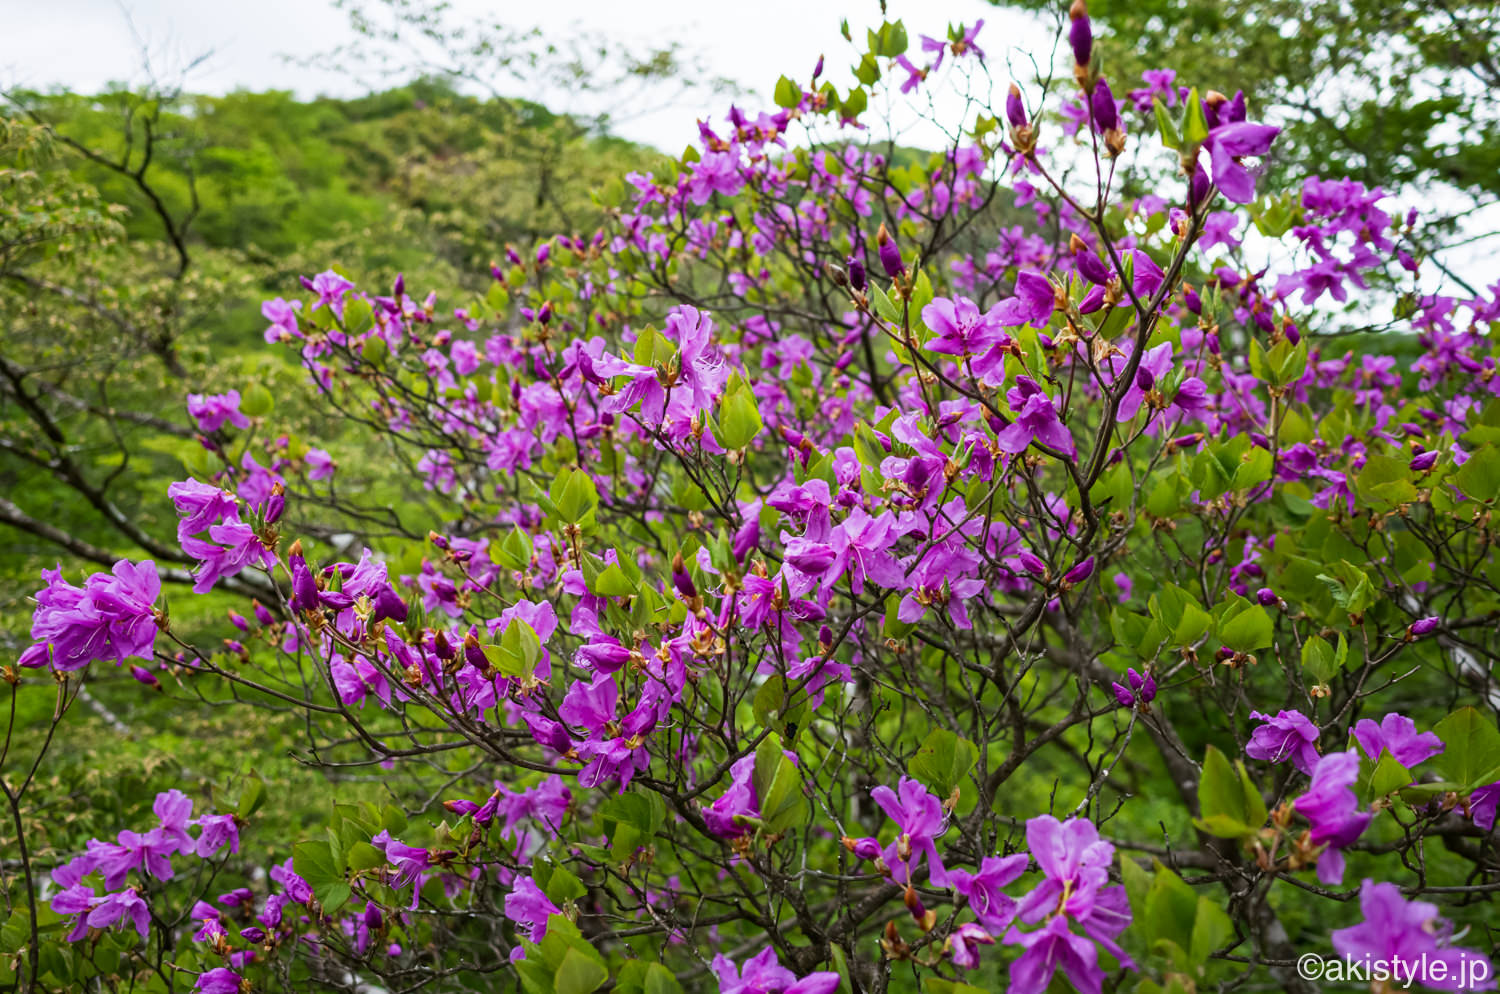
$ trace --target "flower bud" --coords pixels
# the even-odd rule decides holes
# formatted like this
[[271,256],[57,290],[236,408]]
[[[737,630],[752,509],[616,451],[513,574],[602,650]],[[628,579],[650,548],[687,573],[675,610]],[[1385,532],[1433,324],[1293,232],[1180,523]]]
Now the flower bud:
[[1008,92],[1006,103],[1006,110],[1007,118],[1012,127],[1017,128],[1025,127],[1028,123],[1020,90],[1015,83],[1011,83]]
[[543,303],[537,313],[537,322],[545,326],[550,323],[553,313],[552,305],[550,300]]
[[1133,667],[1127,669],[1127,680],[1132,691],[1138,692],[1144,685],[1144,677]]
[[1140,390],[1148,392],[1154,388],[1155,382],[1155,376],[1143,366],[1137,369],[1135,380],[1135,384]]
[[1143,704],[1148,704],[1156,698],[1157,690],[1157,684],[1153,674],[1148,672],[1145,676],[1143,684],[1138,693],[1138,697]]
[[1093,38],[1085,0],[1074,0],[1069,10],[1070,22],[1069,39],[1077,65],[1086,67],[1091,63]]
[[1424,472],[1431,469],[1438,460],[1440,453],[1436,448],[1419,452],[1410,460],[1410,469],[1415,472]]
[[1077,584],[1086,580],[1093,574],[1095,566],[1095,560],[1094,556],[1090,556],[1069,569],[1064,575],[1064,582],[1068,584]]
[[406,622],[409,612],[406,603],[389,584],[383,584],[376,593],[373,602],[374,609],[371,616],[372,623],[388,619],[400,624]]
[[849,285],[856,291],[863,292],[867,289],[868,283],[867,272],[864,263],[862,254],[848,256],[847,263]]
[[230,621],[237,628],[242,631],[248,631],[249,628],[248,623],[244,616],[232,609],[228,609],[227,613]]
[[1184,289],[1184,305],[1189,312],[1195,315],[1202,315],[1202,303],[1201,298],[1197,292],[1191,286]]
[[1441,625],[1441,619],[1437,616],[1430,616],[1417,620],[1408,626],[1407,632],[1408,638],[1418,638],[1431,634]]
[[1119,124],[1117,107],[1113,96],[1107,82],[1101,79],[1097,84],[1091,98],[1094,123],[1098,131],[1105,132],[1117,129]]
[[264,515],[264,522],[268,525],[274,524],[281,518],[285,505],[285,489],[283,483],[277,482],[273,487],[270,495],[267,499]]
[[1256,599],[1260,605],[1269,607],[1275,605],[1279,602],[1279,597],[1271,588],[1263,587],[1258,590],[1256,594]]
[[1018,556],[1022,568],[1033,575],[1039,577],[1044,576],[1047,572],[1046,563],[1032,552],[1023,550]]
[[877,250],[880,261],[888,277],[894,279],[903,274],[905,270],[899,248],[882,222],[877,233]]
[[1135,702],[1135,694],[1127,687],[1117,682],[1112,682],[1111,687],[1118,703],[1123,707],[1130,708],[1134,706]]
[[160,690],[161,686],[157,677],[149,671],[138,665],[132,665],[130,669],[131,675],[134,679],[142,684],[155,689]]
[[595,672],[602,674],[614,673],[623,667],[631,658],[631,649],[613,640],[601,641],[584,644],[578,651],[577,656],[580,662],[585,664]]
[[680,595],[686,598],[696,597],[697,591],[680,551],[674,555],[672,563],[672,578],[674,587]]
[[290,555],[288,560],[292,576],[292,590],[291,607],[297,611],[310,611],[317,607],[319,602],[319,595],[316,582],[299,551]]

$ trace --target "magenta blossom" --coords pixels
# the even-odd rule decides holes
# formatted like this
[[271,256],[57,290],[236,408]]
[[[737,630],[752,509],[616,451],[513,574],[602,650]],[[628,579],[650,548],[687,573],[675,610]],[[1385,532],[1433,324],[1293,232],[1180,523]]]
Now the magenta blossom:
[[1332,947],[1350,962],[1364,961],[1385,963],[1398,970],[1403,963],[1410,972],[1393,978],[1397,984],[1409,987],[1414,980],[1424,986],[1444,990],[1491,990],[1496,986],[1489,960],[1480,952],[1452,945],[1452,924],[1439,917],[1437,906],[1424,901],[1405,901],[1397,884],[1362,880],[1359,905],[1365,920],[1360,924],[1332,932]]
[[1310,839],[1313,844],[1326,846],[1318,858],[1317,871],[1320,881],[1329,885],[1338,884],[1343,878],[1345,863],[1342,851],[1360,837],[1373,817],[1371,813],[1358,811],[1358,800],[1351,787],[1358,780],[1360,762],[1358,752],[1350,750],[1345,752],[1332,753],[1320,759],[1312,775],[1312,782],[1307,792],[1294,802],[1294,809],[1311,823]]
[[1211,130],[1202,147],[1211,155],[1211,172],[1213,181],[1228,199],[1236,203],[1247,204],[1253,201],[1255,196],[1255,181],[1250,171],[1239,160],[1244,157],[1265,155],[1281,129],[1273,126],[1241,121],[1222,125]]
[[719,994],[830,994],[838,988],[840,981],[839,973],[825,971],[813,973],[801,979],[780,964],[774,948],[768,947],[739,967],[721,953],[715,956],[712,965],[719,982]]
[[1386,715],[1378,725],[1373,719],[1362,719],[1352,728],[1353,737],[1370,760],[1378,761],[1383,750],[1388,750],[1394,759],[1404,767],[1410,768],[1442,752],[1445,748],[1442,740],[1433,732],[1417,733],[1415,723],[1397,712]]
[[[898,825],[898,836],[882,853],[884,861],[898,884],[912,884],[916,864],[923,856],[927,860],[929,881],[934,886],[946,886],[948,875],[934,843],[947,829],[946,815],[938,798],[933,796],[918,780],[902,776],[895,791],[886,786],[875,787],[870,795],[882,809]],[[902,852],[911,854],[903,859]]]
[[1319,735],[1319,729],[1299,711],[1283,710],[1273,717],[1254,710],[1249,718],[1266,723],[1254,730],[1244,752],[1251,758],[1279,764],[1288,760],[1301,772],[1311,775],[1319,757],[1316,745]]

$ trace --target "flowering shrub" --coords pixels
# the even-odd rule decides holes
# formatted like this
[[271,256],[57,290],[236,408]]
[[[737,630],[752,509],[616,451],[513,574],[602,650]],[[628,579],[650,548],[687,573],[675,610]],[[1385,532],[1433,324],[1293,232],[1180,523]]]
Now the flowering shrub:
[[[74,583],[49,571],[13,684],[50,669],[65,709],[92,666],[130,664],[143,683],[168,689],[231,688],[240,704],[304,712],[313,762],[382,772],[409,805],[337,806],[264,875],[234,863],[264,793],[250,780],[230,811],[198,817],[180,791],[158,797],[155,826],[88,843],[5,926],[18,971],[134,989],[310,989],[759,992],[1189,990],[1242,983],[1310,990],[1293,966],[1307,951],[1357,960],[1426,955],[1422,982],[1444,989],[1491,988],[1484,910],[1496,889],[1500,580],[1492,511],[1500,485],[1500,386],[1490,334],[1500,300],[1425,293],[1406,240],[1417,223],[1356,182],[1309,178],[1300,191],[1256,191],[1255,163],[1277,140],[1246,103],[1151,72],[1137,90],[1100,72],[1082,0],[1070,10],[1071,93],[1016,87],[991,111],[979,25],[911,45],[899,22],[869,33],[850,88],[780,79],[775,113],[731,112],[677,162],[617,185],[607,228],[507,251],[486,295],[460,301],[359,287],[333,269],[303,281],[304,297],[268,301],[266,341],[296,351],[330,420],[324,449],[275,431],[273,396],[257,385],[188,399],[208,457],[170,492],[200,594],[240,576],[263,594],[229,616],[238,634],[216,650],[174,633],[149,561]],[[927,156],[896,145],[870,108],[945,82],[971,92],[947,150]],[[380,451],[413,491],[399,507],[378,501],[356,454]],[[1397,321],[1375,335],[1349,336],[1338,301],[1372,309],[1395,292]]]

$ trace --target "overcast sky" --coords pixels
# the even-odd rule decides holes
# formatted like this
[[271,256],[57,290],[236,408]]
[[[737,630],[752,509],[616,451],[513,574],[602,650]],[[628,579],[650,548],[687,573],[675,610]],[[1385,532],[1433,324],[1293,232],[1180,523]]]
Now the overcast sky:
[[[209,49],[213,55],[188,78],[188,89],[216,94],[234,89],[292,89],[302,96],[359,93],[372,84],[401,82],[286,64],[283,56],[308,56],[354,38],[347,15],[328,0],[0,0],[6,28],[0,47],[0,86],[44,87],[59,84],[77,91],[96,91],[113,81],[142,80],[142,40],[160,72],[170,72]],[[880,19],[878,0],[558,0],[520,3],[515,0],[451,0],[455,13],[543,29],[549,38],[568,38],[581,27],[643,47],[675,39],[699,55],[709,70],[761,95],[760,106],[768,105],[771,87],[781,73],[804,79],[820,53],[829,55],[829,68],[844,83],[851,50],[839,35],[839,21],[846,17],[860,39],[865,26]],[[1006,56],[1046,58],[1054,44],[1050,31],[1024,16],[992,7],[980,0],[889,0],[890,16],[906,19],[914,48],[918,33],[940,35],[948,24],[987,19],[979,40],[1002,75]],[[728,100],[703,94],[683,103],[633,117],[618,128],[626,136],[675,151],[695,138],[695,119],[721,112]],[[554,105],[567,102],[567,95],[525,91],[524,85],[510,84],[506,91]]]

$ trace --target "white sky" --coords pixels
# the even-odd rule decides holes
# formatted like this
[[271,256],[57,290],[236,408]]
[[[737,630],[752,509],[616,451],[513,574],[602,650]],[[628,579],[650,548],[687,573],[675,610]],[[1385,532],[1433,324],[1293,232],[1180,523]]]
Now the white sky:
[[[308,56],[354,39],[347,14],[323,0],[0,0],[0,87],[62,85],[79,92],[97,91],[112,81],[142,80],[140,51],[142,39],[161,69],[169,71],[211,48],[215,54],[188,78],[188,90],[219,94],[236,88],[291,89],[304,97],[318,94],[353,95],[365,91],[364,82],[399,84],[405,79],[357,81],[342,73],[287,65],[282,56]],[[749,108],[771,107],[770,90],[781,73],[805,80],[820,53],[828,55],[828,69],[836,83],[847,84],[851,50],[839,34],[840,19],[847,18],[861,44],[865,25],[880,23],[879,0],[554,0],[550,4],[509,0],[451,0],[454,13],[542,28],[548,37],[566,38],[578,26],[643,47],[676,39],[700,55],[708,69],[763,97],[740,101]],[[915,50],[919,33],[941,36],[948,24],[987,19],[979,40],[997,74],[1003,74],[1007,54],[1046,61],[1052,47],[1052,32],[1024,16],[992,7],[980,0],[889,0],[889,17],[904,17]],[[697,118],[720,115],[729,101],[704,92],[687,102],[633,117],[618,129],[624,136],[676,151],[695,139]],[[528,92],[516,85],[505,91],[566,110],[567,95]]]

